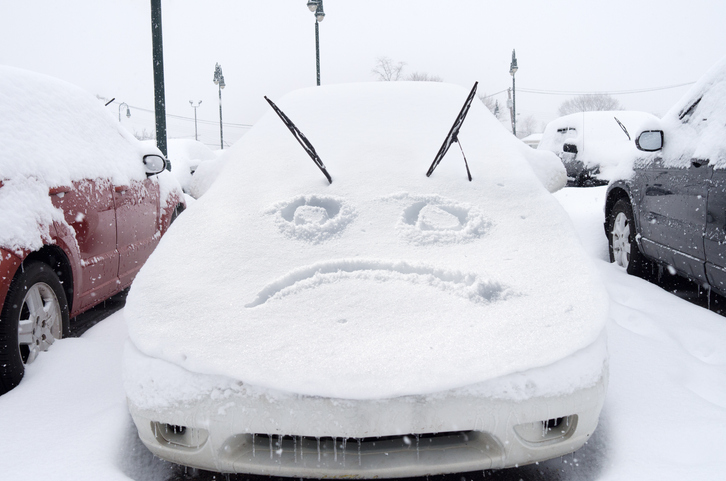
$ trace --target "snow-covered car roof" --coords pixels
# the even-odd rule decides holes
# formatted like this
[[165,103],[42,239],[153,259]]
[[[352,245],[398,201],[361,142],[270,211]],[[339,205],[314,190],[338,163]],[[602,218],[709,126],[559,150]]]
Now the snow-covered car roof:
[[[657,128],[659,119],[652,114],[638,111],[593,111],[575,113],[558,118],[548,123],[537,149],[551,151],[559,154],[563,149],[563,143],[575,144],[578,149],[578,159],[583,161],[586,166],[600,166],[600,177],[610,179],[621,162],[634,158],[640,154],[634,143],[634,139],[638,132],[648,128]],[[620,124],[628,131],[627,135]]]
[[[69,185],[83,179],[109,179],[117,185],[128,185],[131,180],[144,180],[146,176],[141,160],[144,154],[162,154],[153,146],[144,146],[118,123],[112,113],[105,109],[102,102],[87,92],[62,80],[12,67],[0,66],[0,201],[0,246],[15,250],[40,248],[48,238],[48,227],[55,221],[64,222],[62,213],[53,207],[48,195],[49,188]],[[167,193],[178,187],[174,180],[162,174],[162,202],[165,202]]]
[[[268,112],[229,152],[225,169],[211,188],[178,219],[135,279],[125,309],[131,342],[143,353],[198,373],[221,375],[260,387],[295,393],[351,399],[365,399],[438,392],[557,362],[595,343],[607,317],[607,297],[563,210],[530,169],[525,153],[531,150],[506,131],[486,109],[474,101],[458,136],[474,180],[468,182],[461,151],[455,144],[430,177],[425,174],[468,94],[462,87],[436,83],[386,82],[319,87],[292,92],[276,103],[312,143],[333,179],[330,184],[273,111]],[[144,373],[131,371],[126,385],[141,381]]]
[[143,180],[145,176],[143,168],[127,161],[129,155],[139,158],[145,154],[160,153],[155,147],[143,145],[118,123],[112,113],[103,108],[103,102],[76,86],[52,77],[7,66],[0,66],[0,146],[0,178],[7,180],[22,177],[35,177],[51,187],[68,185],[73,181],[88,178],[109,178],[120,185],[132,180]]

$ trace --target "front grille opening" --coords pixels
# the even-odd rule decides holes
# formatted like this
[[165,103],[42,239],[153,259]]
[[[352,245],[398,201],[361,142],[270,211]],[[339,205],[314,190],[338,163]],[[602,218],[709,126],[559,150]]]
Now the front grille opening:
[[565,420],[564,416],[559,418],[553,419],[551,419],[543,422],[544,426],[545,429],[550,430],[554,429],[562,425],[562,424]]
[[342,460],[346,456],[360,457],[370,455],[384,455],[398,452],[407,451],[419,454],[425,451],[434,449],[439,450],[459,446],[466,446],[474,435],[472,431],[455,432],[427,433],[373,437],[349,438],[323,436],[319,437],[284,435],[258,434],[247,435],[247,443],[251,445],[253,457],[261,456],[278,457],[284,454],[302,457],[309,456],[320,459],[332,457],[334,461]]

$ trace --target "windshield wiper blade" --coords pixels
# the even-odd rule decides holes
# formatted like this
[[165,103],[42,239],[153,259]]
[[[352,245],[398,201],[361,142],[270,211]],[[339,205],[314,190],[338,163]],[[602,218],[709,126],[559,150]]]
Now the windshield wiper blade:
[[306,137],[284,113],[268,98],[264,96],[265,99],[281,119],[311,158],[325,176],[329,183],[332,184],[332,179],[325,166],[312,145]]
[[[458,137],[459,131],[465,119],[477,89],[478,83],[476,81],[461,110],[448,134],[445,139],[435,158],[426,174],[427,177],[430,177],[445,155],[453,142],[459,143]],[[465,155],[464,157],[465,164],[469,181],[472,181],[472,177],[469,168]]]
[[628,138],[629,141],[632,140],[626,128],[617,117],[614,117],[615,120],[624,132]]

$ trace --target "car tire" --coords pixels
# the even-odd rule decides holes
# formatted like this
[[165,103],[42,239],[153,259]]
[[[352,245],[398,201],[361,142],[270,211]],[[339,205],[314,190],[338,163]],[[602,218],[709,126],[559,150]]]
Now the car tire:
[[53,342],[67,334],[69,322],[69,310],[66,296],[59,278],[47,264],[40,262],[28,262],[23,265],[13,281],[7,294],[0,316],[0,394],[7,392],[19,384],[25,372],[25,364],[33,362],[39,353],[48,349]]
[[624,268],[628,274],[648,279],[652,278],[653,270],[653,263],[642,254],[636,241],[637,232],[635,226],[633,211],[630,202],[626,199],[621,199],[616,202],[609,216],[607,233],[609,245],[609,251],[610,261]]

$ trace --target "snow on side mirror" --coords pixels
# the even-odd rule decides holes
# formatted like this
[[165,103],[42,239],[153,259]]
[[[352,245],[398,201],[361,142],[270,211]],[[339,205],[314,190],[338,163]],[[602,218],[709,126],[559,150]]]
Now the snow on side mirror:
[[144,166],[147,176],[156,175],[163,171],[166,167],[166,160],[161,156],[154,154],[144,155],[143,160]]
[[636,147],[640,150],[648,152],[652,152],[660,150],[663,146],[664,138],[664,133],[660,130],[643,131],[635,140]]

